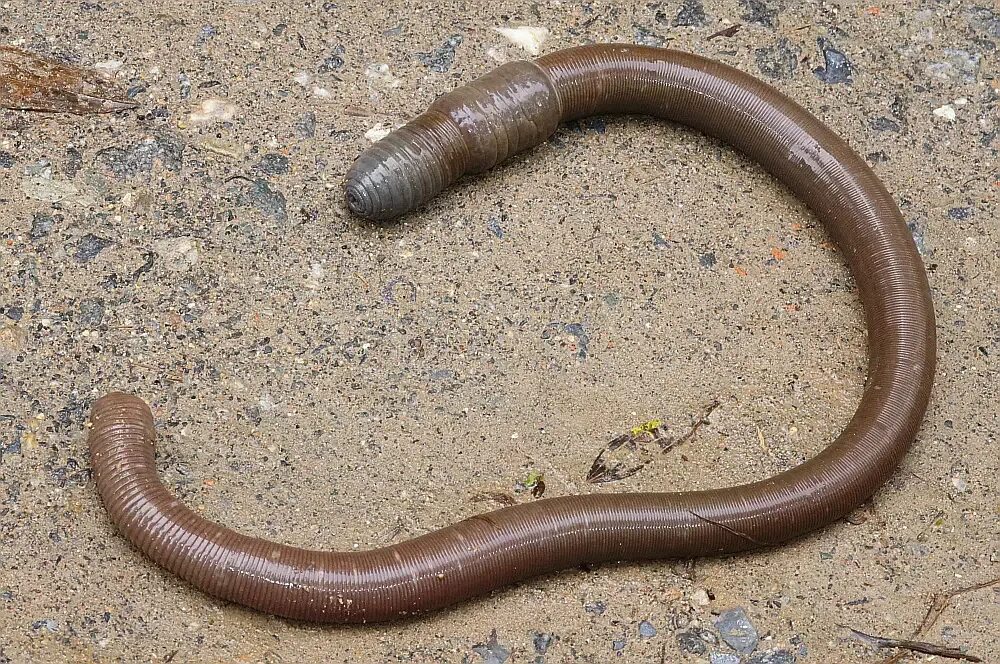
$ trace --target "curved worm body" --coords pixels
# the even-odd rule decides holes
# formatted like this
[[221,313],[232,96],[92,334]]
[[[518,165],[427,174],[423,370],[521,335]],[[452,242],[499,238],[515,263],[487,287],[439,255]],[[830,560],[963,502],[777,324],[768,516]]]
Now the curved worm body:
[[585,563],[711,555],[778,543],[831,523],[870,497],[889,477],[915,437],[928,401],[935,364],[935,320],[926,276],[911,237],[890,194],[862,160],[816,118],[766,84],[723,64],[682,52],[623,45],[600,45],[561,50],[531,62],[513,62],[436,100],[426,112],[362,153],[346,177],[348,207],[365,218],[386,219],[412,210],[464,174],[482,171],[548,138],[563,120],[599,113],[648,114],[680,122],[722,139],[757,161],[808,203],[839,245],[856,280],[868,326],[869,364],[866,388],[857,411],[843,432],[815,458],[769,479],[746,485],[709,491],[556,497],[489,512],[399,544],[362,552],[310,551],[246,536],[202,518],[174,499],[155,473],[153,418],[140,399],[116,392],[97,401],[93,410],[90,446],[98,490],[119,530],[149,557],[206,592],[260,610],[291,618],[330,622],[380,621],[442,607],[531,576]]

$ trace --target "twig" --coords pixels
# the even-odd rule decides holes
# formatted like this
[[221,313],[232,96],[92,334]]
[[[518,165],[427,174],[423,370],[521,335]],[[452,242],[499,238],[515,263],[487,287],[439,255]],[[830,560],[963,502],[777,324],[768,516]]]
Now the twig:
[[710,35],[706,39],[706,41],[721,37],[726,37],[726,38],[734,36],[742,26],[741,22],[722,29]]
[[[920,625],[912,632],[912,639],[920,636],[927,632],[936,622],[949,605],[953,598],[960,595],[1000,584],[1000,577],[983,583],[956,589],[940,594],[935,594]],[[883,660],[877,664],[895,664],[905,657],[907,653],[899,652]]]
[[721,528],[732,534],[737,536],[758,546],[763,546],[766,544],[759,541],[746,534],[736,530],[720,522],[715,521],[699,514],[691,510],[688,510],[689,513],[701,520]]
[[695,422],[691,429],[667,448],[663,450],[664,452],[671,448],[686,442],[694,437],[702,425],[709,423],[708,417],[722,404],[717,398],[708,406],[699,420]]
[[954,659],[959,659],[974,662],[982,662],[983,660],[975,655],[967,654],[958,648],[937,645],[932,643],[918,641],[897,639],[867,634],[853,628],[847,627],[856,637],[877,648],[896,648]]

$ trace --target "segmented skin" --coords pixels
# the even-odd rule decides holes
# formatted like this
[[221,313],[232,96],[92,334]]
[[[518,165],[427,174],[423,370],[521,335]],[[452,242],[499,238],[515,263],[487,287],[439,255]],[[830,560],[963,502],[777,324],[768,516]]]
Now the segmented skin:
[[153,447],[155,434],[151,412],[140,398],[115,392],[94,404],[90,447],[98,490],[117,528],[150,558],[210,594],[283,617],[325,622],[367,622],[387,620],[443,607],[534,575],[587,563],[714,555],[773,545],[831,523],[865,501],[889,478],[916,435],[929,399],[935,364],[935,322],[926,273],[894,200],[863,160],[816,118],[763,82],[723,64],[683,52],[626,45],[599,45],[560,50],[532,62],[513,62],[434,101],[429,110],[362,153],[346,176],[345,193],[349,209],[368,219],[389,219],[414,209],[465,174],[483,171],[548,138],[564,120],[595,114],[645,114],[675,120],[719,138],[754,159],[808,204],[839,246],[856,281],[868,328],[868,379],[860,405],[844,431],[818,455],[796,467],[760,482],[709,491],[566,496],[539,500],[483,514],[410,540],[368,551],[335,552],[305,550],[244,535],[202,518],[175,499],[156,476]]

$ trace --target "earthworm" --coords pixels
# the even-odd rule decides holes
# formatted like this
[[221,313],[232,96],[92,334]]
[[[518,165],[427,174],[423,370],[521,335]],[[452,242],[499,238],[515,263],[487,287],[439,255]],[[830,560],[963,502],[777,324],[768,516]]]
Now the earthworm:
[[154,422],[149,408],[137,397],[114,392],[94,403],[90,447],[98,490],[117,528],[149,557],[210,595],[288,618],[327,622],[381,621],[441,608],[532,576],[587,563],[716,555],[776,544],[833,522],[866,500],[890,477],[916,435],[929,399],[935,363],[935,317],[926,274],[911,236],[891,195],[862,159],[815,117],[765,83],[719,62],[679,51],[611,44],[563,49],[530,62],[512,62],[435,100],[424,113],[363,152],[346,175],[347,207],[366,219],[387,219],[415,209],[464,174],[481,172],[548,138],[562,121],[594,114],[645,114],[680,122],[724,141],[756,161],[808,204],[838,245],[856,281],[868,328],[868,379],[855,415],[836,439],[814,457],[769,479],[730,488],[681,492],[572,495],[543,499],[485,513],[412,539],[373,550],[341,552],[306,550],[244,535],[200,517],[177,500],[158,479],[154,459]]

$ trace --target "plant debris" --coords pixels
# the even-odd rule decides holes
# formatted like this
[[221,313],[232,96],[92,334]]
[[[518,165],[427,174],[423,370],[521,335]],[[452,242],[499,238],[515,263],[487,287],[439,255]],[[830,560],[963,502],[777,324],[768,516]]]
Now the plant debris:
[[101,71],[81,68],[10,46],[0,46],[0,107],[9,109],[83,114],[116,112],[136,107],[137,103],[126,98],[118,86]]
[[871,635],[852,628],[848,628],[859,639],[877,648],[898,648],[921,653],[974,662],[982,662],[983,660],[975,655],[967,654],[958,648],[938,645],[931,643]]
[[519,492],[530,491],[531,495],[536,498],[540,498],[544,494],[545,488],[544,475],[535,469],[530,469],[525,476],[516,483],[515,491]]
[[732,37],[741,29],[742,25],[741,23],[737,23],[720,30],[708,36],[705,41],[709,41],[718,38],[728,38]]
[[[595,484],[599,484],[622,480],[637,473],[654,459],[646,447],[652,444],[658,445],[660,453],[664,453],[677,446],[693,438],[702,425],[706,424],[711,413],[721,404],[715,399],[688,431],[678,438],[668,437],[667,429],[662,420],[654,419],[633,428],[628,432],[615,437],[599,452],[587,474],[586,481]],[[627,461],[631,457],[637,457],[637,460]],[[612,454],[619,457],[611,461]]]
[[[912,632],[912,638],[914,639],[923,635],[935,624],[940,616],[947,608],[954,597],[1000,584],[1000,577],[983,583],[960,588],[941,594],[935,594],[920,625]],[[905,656],[905,652],[899,652],[883,660],[878,664],[896,664]],[[907,646],[899,645],[897,646],[879,646],[883,647],[896,647],[906,650],[913,650]],[[971,659],[967,656],[962,656],[968,661],[982,661],[978,659]],[[939,654],[945,657],[949,656],[939,653],[925,653],[929,654]],[[905,641],[910,644],[921,642]],[[852,628],[846,627],[854,632]]]

